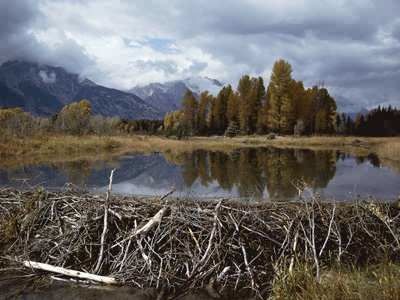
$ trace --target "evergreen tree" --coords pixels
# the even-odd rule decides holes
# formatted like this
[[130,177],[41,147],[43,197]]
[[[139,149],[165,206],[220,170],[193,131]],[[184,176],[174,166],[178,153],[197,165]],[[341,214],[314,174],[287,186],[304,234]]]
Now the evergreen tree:
[[258,112],[258,114],[257,125],[256,125],[258,134],[259,133],[266,133],[270,127],[269,124],[269,118],[270,98],[270,94],[269,87],[266,92],[265,96],[261,101],[261,106]]
[[198,108],[198,104],[197,100],[193,94],[190,90],[187,90],[182,101],[183,123],[185,134],[192,135],[196,133],[197,129],[197,120]]
[[365,118],[363,114],[358,114],[355,121],[355,132],[359,135],[364,135],[365,133]]
[[213,100],[212,94],[211,96],[208,92],[209,91],[206,91],[202,93],[201,92],[200,96],[198,112],[198,122],[197,120],[198,128],[198,132],[201,134],[206,134],[209,128],[208,127],[209,125],[208,120],[209,112],[211,108],[211,104]]
[[281,99],[282,103],[281,108],[281,122],[280,126],[281,130],[282,133],[291,134],[293,133],[293,130],[296,118],[295,117],[295,108],[293,99],[291,98],[289,94],[285,94]]
[[330,96],[326,88],[320,88],[315,86],[308,92],[311,97],[314,111],[310,116],[314,121],[314,125],[311,130],[312,133],[324,134],[328,134],[336,132],[336,109],[337,109],[335,100]]
[[213,111],[212,110],[213,119],[212,117],[213,123],[213,129],[216,133],[220,134],[224,133],[224,132],[228,125],[227,114],[227,108],[229,99],[233,93],[232,87],[229,85],[227,86],[222,88],[218,95],[217,96],[212,107]]
[[351,116],[347,116],[346,121],[346,134],[349,135],[355,134],[354,133],[354,123],[350,117]]
[[233,122],[239,123],[239,96],[237,92],[232,92],[229,97],[227,105],[227,117],[228,123]]
[[269,86],[269,90],[270,94],[268,116],[268,127],[273,131],[280,133],[292,133],[293,129],[295,116],[294,115],[295,109],[293,101],[290,94],[290,84],[292,80],[291,76],[292,70],[291,65],[287,62],[281,59],[274,63]]
[[247,74],[240,79],[238,86],[239,102],[239,120],[240,128],[243,133],[249,133],[250,129],[251,103],[250,96],[251,98],[252,87],[252,83],[250,78]]
[[257,78],[252,78],[251,83],[252,81],[252,87],[251,93],[249,99],[249,123],[250,133],[252,133],[256,132],[260,125],[259,116],[260,109],[262,108],[262,103],[265,98],[266,94],[264,83],[264,82],[261,76]]
[[[304,87],[303,82],[301,81],[292,80],[290,86],[290,96],[293,100],[294,104],[294,109],[295,121],[296,127],[298,134],[303,134],[309,132],[311,126],[310,125],[312,119],[312,99],[308,96],[307,92]],[[300,129],[301,133],[297,130]]]
[[324,110],[322,109],[318,111],[315,118],[315,133],[317,133],[322,134],[327,132],[328,131],[327,112]]

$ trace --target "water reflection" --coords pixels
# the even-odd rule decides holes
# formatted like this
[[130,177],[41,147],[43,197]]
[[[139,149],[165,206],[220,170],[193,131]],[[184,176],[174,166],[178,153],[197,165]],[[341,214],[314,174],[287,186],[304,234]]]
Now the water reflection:
[[236,188],[239,197],[252,198],[260,198],[266,194],[273,198],[290,198],[295,196],[297,191],[293,183],[299,180],[306,182],[312,188],[324,188],[335,174],[336,167],[337,153],[332,151],[318,151],[270,148],[246,148],[229,153],[219,152],[212,152],[200,150],[190,153],[184,153],[177,156],[166,154],[166,159],[171,163],[182,166],[182,175],[186,186],[191,187],[198,179],[204,187],[216,181],[221,188],[231,191]]
[[400,184],[400,175],[382,166],[376,154],[365,157],[352,157],[336,151],[318,151],[294,149],[262,148],[246,148],[227,153],[222,152],[198,150],[190,153],[174,153],[170,152],[162,154],[124,156],[114,161],[84,161],[66,162],[36,166],[22,166],[12,170],[0,170],[0,185],[21,185],[21,179],[25,180],[31,185],[44,185],[48,187],[62,187],[66,182],[101,190],[106,186],[110,170],[114,167],[118,169],[114,179],[114,191],[121,193],[152,195],[165,193],[174,186],[180,196],[211,197],[230,197],[274,199],[292,199],[298,194],[293,182],[304,181],[312,192],[318,192],[327,196],[346,198],[359,194],[363,195],[370,194],[377,197],[396,198]]

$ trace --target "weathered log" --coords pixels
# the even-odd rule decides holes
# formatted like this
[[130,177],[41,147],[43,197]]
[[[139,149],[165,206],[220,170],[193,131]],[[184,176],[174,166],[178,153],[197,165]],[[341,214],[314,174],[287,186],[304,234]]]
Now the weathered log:
[[38,262],[30,261],[23,261],[22,263],[25,267],[35,269],[46,271],[54,273],[61,274],[66,276],[78,278],[108,284],[118,284],[118,282],[115,278],[111,277],[103,276],[98,275],[64,268],[55,266],[48,264]]

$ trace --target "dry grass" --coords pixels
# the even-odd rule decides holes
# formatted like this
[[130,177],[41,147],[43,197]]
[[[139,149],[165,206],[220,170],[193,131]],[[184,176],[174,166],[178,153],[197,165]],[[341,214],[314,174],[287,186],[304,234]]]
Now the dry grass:
[[400,140],[395,140],[389,143],[383,143],[379,145],[376,146],[376,151],[379,156],[386,159],[400,160]]
[[0,141],[0,166],[9,168],[21,164],[35,164],[43,162],[53,162],[83,160],[106,160],[115,155],[119,154],[122,149],[123,144],[114,138],[90,136],[85,137],[67,136],[52,136],[50,137],[36,137],[24,139],[9,139]]
[[0,139],[0,157],[2,161],[1,166],[8,166],[20,163],[47,162],[83,159],[92,160],[102,159],[133,152],[147,153],[158,152],[171,152],[175,153],[188,152],[199,149],[218,151],[231,151],[237,148],[267,146],[291,148],[305,148],[319,150],[340,150],[353,155],[367,155],[373,152],[378,154],[381,158],[393,161],[400,161],[400,138],[371,138],[322,136],[306,137],[279,136],[273,140],[269,140],[264,136],[250,136],[230,138],[220,137],[196,137],[185,140],[179,140],[156,136],[114,136],[108,137],[92,135],[88,136],[40,136],[21,139],[16,138]]
[[368,300],[383,299],[400,299],[400,283],[398,279],[400,275],[400,266],[389,262],[363,268],[359,268],[347,269],[341,268],[326,270],[323,272],[320,283],[316,280],[311,268],[306,265],[300,265],[291,275],[287,275],[275,281],[273,288],[273,294],[272,299],[321,299],[325,300],[346,299],[364,299]]
[[135,145],[133,150],[144,151],[166,151],[177,152],[190,151],[200,149],[226,151],[230,151],[237,148],[250,147],[269,147],[267,146],[286,148],[302,148],[320,150],[339,150],[356,155],[367,155],[373,152],[384,158],[395,160],[400,160],[400,137],[389,138],[385,137],[378,138],[327,136],[298,137],[288,136],[279,136],[275,139],[271,140],[267,139],[266,136],[256,136],[247,136],[231,138],[227,138],[219,136],[207,137],[195,137],[184,140],[177,140],[160,137],[138,136],[133,137],[136,141]]

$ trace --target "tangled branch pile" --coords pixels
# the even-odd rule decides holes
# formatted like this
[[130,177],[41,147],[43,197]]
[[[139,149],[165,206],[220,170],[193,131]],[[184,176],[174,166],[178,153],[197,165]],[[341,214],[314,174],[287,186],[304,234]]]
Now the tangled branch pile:
[[154,287],[168,292],[181,293],[204,286],[215,297],[244,292],[263,297],[271,293],[271,286],[276,276],[285,276],[300,262],[310,263],[318,279],[324,268],[334,263],[355,264],[371,263],[388,257],[398,261],[400,250],[400,208],[388,203],[364,202],[348,204],[335,204],[312,199],[299,203],[248,204],[225,201],[197,201],[146,199],[112,196],[107,201],[101,196],[69,190],[60,192],[32,191],[26,192],[4,189],[0,191],[0,266],[18,267],[22,261],[33,261],[51,265],[114,278],[118,283],[140,287]]

